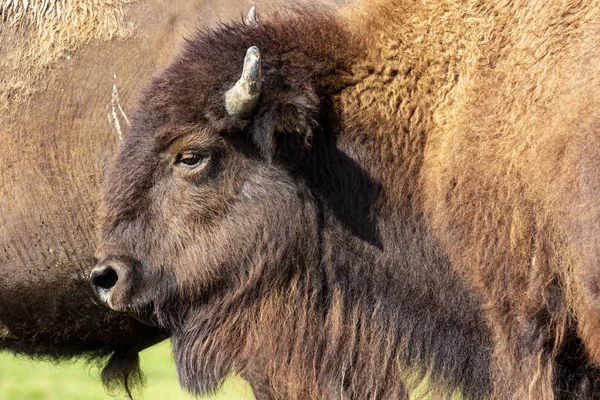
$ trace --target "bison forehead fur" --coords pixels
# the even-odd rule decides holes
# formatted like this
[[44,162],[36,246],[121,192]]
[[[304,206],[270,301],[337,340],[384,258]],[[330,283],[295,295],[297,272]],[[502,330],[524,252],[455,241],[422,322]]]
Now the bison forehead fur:
[[[594,240],[600,216],[594,195],[598,192],[597,95],[600,5],[571,1],[539,5],[528,2],[481,4],[474,2],[415,3],[398,0],[384,4],[356,4],[338,12],[306,11],[275,15],[251,25],[237,24],[198,34],[171,66],[159,74],[143,95],[131,129],[114,161],[105,183],[98,258],[120,274],[108,302],[111,307],[153,319],[171,332],[181,382],[194,393],[214,389],[228,372],[252,369],[270,390],[284,398],[402,398],[427,375],[442,397],[460,388],[467,397],[525,398],[592,397],[599,394],[596,364],[600,362],[598,332],[598,248]],[[255,112],[244,120],[227,115],[224,95],[239,78],[245,50],[254,45],[261,51],[262,91]]]

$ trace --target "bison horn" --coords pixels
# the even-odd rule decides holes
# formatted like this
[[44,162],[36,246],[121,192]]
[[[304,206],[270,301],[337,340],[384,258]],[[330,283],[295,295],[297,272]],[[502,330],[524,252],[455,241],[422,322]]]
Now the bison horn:
[[253,6],[249,9],[247,16],[246,21],[248,24],[252,24],[256,22],[256,8],[257,7]]
[[253,46],[247,50],[245,58],[241,77],[231,89],[226,92],[225,97],[225,103],[226,109],[229,115],[239,118],[245,118],[251,115],[255,109],[260,96],[261,84],[261,70],[260,53],[257,47]]

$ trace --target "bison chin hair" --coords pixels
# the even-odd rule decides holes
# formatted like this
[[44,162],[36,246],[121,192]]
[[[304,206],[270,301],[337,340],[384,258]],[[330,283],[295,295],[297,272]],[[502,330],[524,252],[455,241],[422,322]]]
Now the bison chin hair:
[[107,393],[114,396],[118,393],[124,393],[129,399],[133,399],[135,394],[145,385],[145,377],[140,367],[140,361],[139,352],[160,342],[167,337],[163,335],[156,337],[149,341],[139,343],[123,345],[113,350],[112,353],[101,358],[96,358],[96,365],[101,371],[101,379]]
[[116,392],[123,391],[131,399],[133,399],[133,395],[136,389],[142,387],[145,382],[145,378],[140,368],[140,361],[138,352],[119,351],[115,351],[109,358],[107,363],[102,370],[101,377],[103,384],[108,393],[114,396]]
[[123,393],[132,400],[137,390],[143,387],[145,379],[140,367],[138,352],[163,340],[167,336],[159,336],[155,339],[138,344],[124,344],[117,348],[101,346],[97,348],[89,348],[83,349],[83,354],[81,348],[63,348],[59,349],[43,346],[34,347],[30,342],[2,350],[7,351],[16,356],[27,357],[33,360],[55,363],[63,363],[70,360],[75,361],[82,361],[92,368],[101,371],[101,380],[107,392],[112,395]]
[[123,391],[132,400],[134,392],[145,384],[145,378],[140,368],[140,361],[138,353],[123,352],[119,351],[112,354],[107,363],[102,370],[101,377],[103,384],[108,393],[114,396],[116,392]]
[[146,383],[146,379],[140,367],[140,361],[139,350],[133,346],[125,346],[115,350],[110,354],[105,354],[92,356],[88,359],[97,368],[102,371],[100,376],[105,389],[108,394],[116,397],[119,393],[124,393],[129,399],[133,400]]
[[105,356],[95,363],[101,371],[101,377],[102,383],[108,393],[113,396],[123,391],[129,399],[133,399],[135,394],[145,386],[145,377],[140,367],[140,361],[139,352],[156,344],[168,338],[163,334],[149,340],[133,344],[129,344],[121,346],[113,350],[112,354]]

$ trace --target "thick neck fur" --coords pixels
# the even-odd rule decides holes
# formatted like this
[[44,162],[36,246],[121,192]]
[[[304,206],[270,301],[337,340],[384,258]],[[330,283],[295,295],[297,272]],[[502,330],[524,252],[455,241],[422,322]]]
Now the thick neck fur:
[[[466,394],[479,398],[488,391],[489,342],[475,301],[467,295],[464,287],[449,270],[443,258],[420,251],[422,240],[431,243],[420,227],[383,223],[378,224],[381,235],[379,247],[357,237],[339,222],[336,216],[325,210],[324,215],[313,214],[316,219],[307,221],[302,236],[291,242],[303,246],[296,250],[282,251],[284,257],[278,265],[251,266],[263,270],[260,278],[248,280],[244,288],[223,296],[217,301],[191,310],[192,320],[186,322],[184,331],[173,334],[174,349],[182,383],[191,390],[200,392],[214,388],[227,373],[233,370],[243,374],[248,367],[255,373],[259,368],[281,398],[320,399],[343,396],[358,399],[385,398],[402,398],[406,396],[405,385],[413,389],[426,375],[436,387],[439,396],[449,394],[462,387]],[[268,269],[271,275],[283,270],[291,271],[281,286],[263,275]],[[391,238],[405,237],[409,229],[414,239],[404,243]],[[290,244],[289,236],[280,242]]]
[[[268,232],[269,246],[250,260],[248,278],[234,291],[214,296],[215,301],[191,307],[184,326],[172,336],[181,382],[195,393],[214,389],[228,372],[237,371],[250,380],[255,389],[261,385],[245,374],[246,368],[268,383],[270,397],[278,392],[280,398],[321,399],[343,396],[358,399],[406,397],[406,387],[415,388],[426,376],[434,386],[438,396],[449,396],[460,387],[467,396],[482,397],[489,389],[488,375],[490,342],[479,314],[479,305],[467,292],[465,285],[454,275],[422,221],[409,210],[400,210],[381,219],[375,218],[382,192],[366,190],[369,176],[335,147],[320,143],[322,153],[314,156],[327,158],[330,168],[309,179],[315,186],[301,188],[308,193],[293,220],[302,220],[290,231]],[[337,182],[326,186],[321,182]]]
[[[317,135],[305,167],[296,172],[296,180],[304,182],[307,195],[299,218],[303,224],[292,236],[269,238],[274,249],[278,241],[290,251],[280,250],[277,256],[263,257],[271,264],[250,266],[252,272],[238,291],[217,296],[213,303],[191,306],[185,327],[173,334],[174,350],[182,384],[196,393],[214,389],[228,372],[262,369],[261,376],[280,398],[321,399],[341,396],[354,399],[403,398],[427,377],[442,397],[461,389],[466,396],[483,397],[489,390],[490,343],[477,300],[468,294],[468,286],[455,275],[427,226],[418,203],[420,196],[418,181],[423,147],[429,131],[435,128],[435,111],[458,79],[458,61],[454,56],[436,58],[410,51],[416,37],[395,32],[400,39],[395,45],[384,29],[378,48],[369,48],[369,58],[354,63],[352,84],[322,103],[333,108],[322,112],[322,136]],[[425,81],[429,91],[421,91]]]

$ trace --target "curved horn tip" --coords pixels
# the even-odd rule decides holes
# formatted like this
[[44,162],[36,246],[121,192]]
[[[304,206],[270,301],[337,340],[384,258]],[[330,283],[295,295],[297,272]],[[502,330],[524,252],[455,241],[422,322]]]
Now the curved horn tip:
[[243,70],[241,80],[248,80],[253,81],[259,79],[260,79],[261,66],[260,59],[260,51],[256,46],[252,46],[247,49],[246,56],[245,55]]
[[255,23],[256,21],[256,7],[254,6],[252,6],[249,10],[247,14],[246,22],[249,23]]
[[225,93],[225,106],[229,115],[239,118],[245,118],[251,115],[257,106],[260,95],[261,87],[261,71],[260,52],[256,46],[252,46],[247,49],[241,77],[232,88]]

